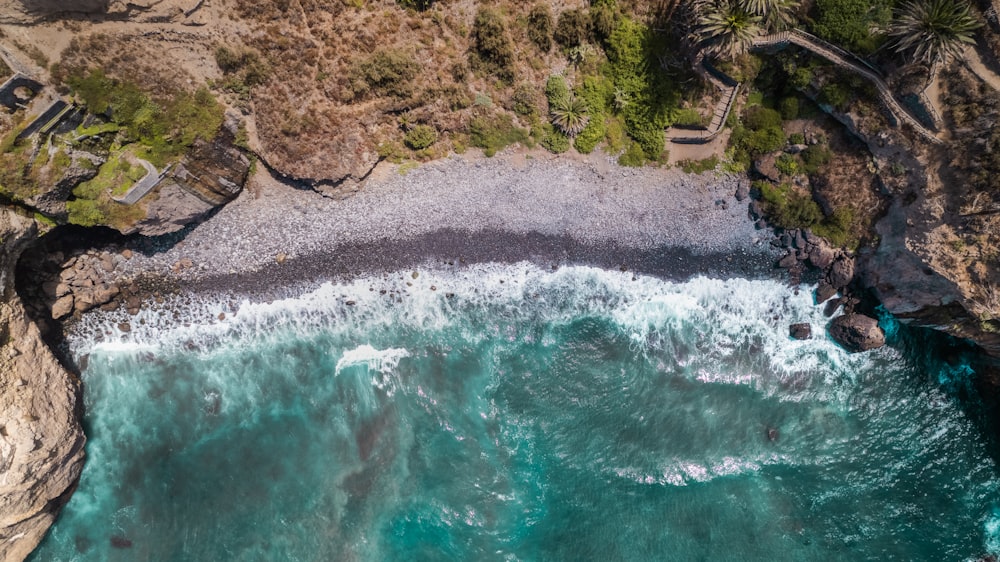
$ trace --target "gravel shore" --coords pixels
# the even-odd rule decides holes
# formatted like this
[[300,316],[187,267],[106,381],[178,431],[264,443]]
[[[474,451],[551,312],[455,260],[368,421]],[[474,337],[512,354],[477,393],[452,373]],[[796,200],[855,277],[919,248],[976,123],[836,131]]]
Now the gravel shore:
[[[472,261],[521,259],[538,257],[649,269],[650,256],[687,256],[699,262],[735,259],[763,264],[773,259],[769,230],[756,231],[747,214],[747,201],[738,202],[734,195],[743,177],[711,174],[689,175],[676,169],[622,168],[612,163],[605,154],[575,159],[546,157],[543,153],[510,153],[488,159],[455,156],[407,170],[388,164],[381,165],[358,193],[341,200],[325,198],[312,191],[289,187],[261,173],[241,196],[175,243],[142,247],[115,272],[125,278],[141,274],[160,274],[192,287],[206,283],[220,289],[236,277],[267,282],[346,275],[360,269],[402,267],[423,255]],[[681,274],[694,274],[705,268],[706,263],[690,263]],[[748,268],[732,268],[736,274]]]

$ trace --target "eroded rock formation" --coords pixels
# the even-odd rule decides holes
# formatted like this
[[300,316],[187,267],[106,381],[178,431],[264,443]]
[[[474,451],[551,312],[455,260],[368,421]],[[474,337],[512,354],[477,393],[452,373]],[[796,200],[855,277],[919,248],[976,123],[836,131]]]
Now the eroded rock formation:
[[0,301],[0,559],[7,561],[22,560],[34,549],[54,520],[57,513],[75,488],[83,465],[85,439],[78,419],[80,382],[61,366],[43,341],[36,325],[28,319],[21,301],[14,289],[14,269],[19,253],[37,235],[34,221],[6,208],[0,208],[0,290],[2,294]]

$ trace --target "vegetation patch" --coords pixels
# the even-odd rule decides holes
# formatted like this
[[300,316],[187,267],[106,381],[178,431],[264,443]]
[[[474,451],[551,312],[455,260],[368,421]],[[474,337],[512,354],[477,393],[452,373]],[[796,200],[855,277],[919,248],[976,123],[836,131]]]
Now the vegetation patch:
[[438,136],[436,129],[428,125],[415,125],[411,130],[407,132],[404,138],[404,144],[408,147],[414,150],[422,150],[427,148],[434,144],[437,140]]
[[776,185],[765,181],[755,181],[752,186],[758,191],[769,220],[774,225],[785,229],[809,228],[815,233],[826,238],[834,245],[841,246],[855,243],[850,237],[850,229],[853,219],[853,211],[848,207],[837,209],[829,217],[824,215],[819,205],[815,202],[810,194],[797,189],[787,184]]
[[403,98],[413,95],[412,82],[420,70],[420,65],[407,53],[392,49],[379,49],[368,57],[357,60],[353,63],[349,72],[351,86],[355,99],[360,99],[371,96],[387,96]]
[[524,143],[529,139],[528,132],[516,126],[513,121],[512,117],[508,114],[489,113],[475,118],[470,122],[470,139],[472,145],[483,149],[485,155],[491,157],[497,152],[514,143]]
[[182,91],[155,100],[140,90],[136,84],[107,77],[101,70],[93,70],[86,74],[70,76],[67,81],[75,94],[92,114],[108,115],[111,121],[120,127],[120,133],[124,138],[124,143],[135,142],[141,145],[141,156],[159,167],[164,167],[170,161],[178,158],[198,139],[209,141],[215,136],[223,123],[224,109],[206,88],[201,88],[193,93]]
[[693,174],[698,174],[714,170],[718,167],[720,161],[717,156],[712,156],[708,158],[700,160],[683,160],[678,162],[678,166],[686,173]]
[[495,76],[501,81],[507,84],[513,84],[515,80],[515,55],[512,43],[506,31],[506,22],[500,12],[491,8],[481,7],[477,13],[472,31],[473,47],[470,53],[469,60],[470,66],[473,70],[482,74]]

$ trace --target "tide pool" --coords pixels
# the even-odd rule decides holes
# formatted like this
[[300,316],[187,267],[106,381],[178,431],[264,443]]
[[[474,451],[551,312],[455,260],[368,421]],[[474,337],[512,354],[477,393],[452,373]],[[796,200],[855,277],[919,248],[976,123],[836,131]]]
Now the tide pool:
[[[77,492],[32,560],[273,560],[277,561],[380,560],[970,560],[1000,548],[1000,480],[983,438],[952,392],[954,370],[893,335],[898,345],[863,354],[849,355],[824,336],[825,318],[806,289],[798,294],[778,281],[697,278],[682,283],[583,266],[551,271],[521,263],[405,271],[328,285],[288,300],[230,305],[219,299],[186,304],[187,317],[144,310],[122,334],[113,313],[90,315],[70,343],[76,357],[88,356],[84,374],[88,460]],[[787,326],[795,321],[812,323],[814,340],[792,341]]]

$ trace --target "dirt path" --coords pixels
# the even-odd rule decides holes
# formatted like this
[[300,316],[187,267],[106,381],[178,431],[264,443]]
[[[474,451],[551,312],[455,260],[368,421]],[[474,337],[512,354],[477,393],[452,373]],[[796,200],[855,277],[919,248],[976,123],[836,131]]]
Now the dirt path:
[[964,60],[967,67],[975,74],[994,89],[1000,92],[1000,76],[987,67],[980,56],[977,50],[973,48],[967,48]]

